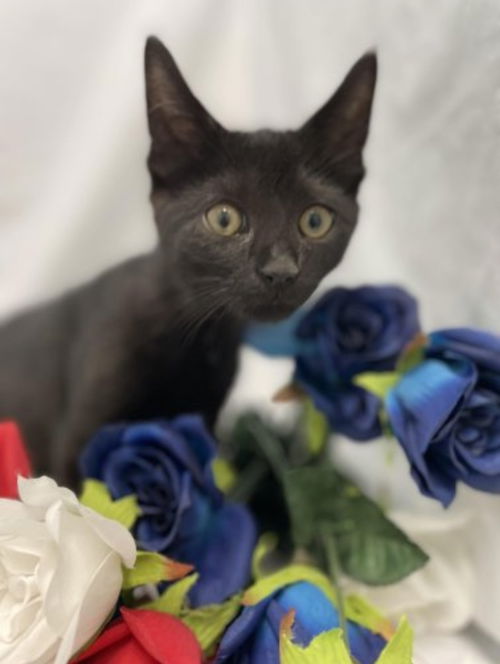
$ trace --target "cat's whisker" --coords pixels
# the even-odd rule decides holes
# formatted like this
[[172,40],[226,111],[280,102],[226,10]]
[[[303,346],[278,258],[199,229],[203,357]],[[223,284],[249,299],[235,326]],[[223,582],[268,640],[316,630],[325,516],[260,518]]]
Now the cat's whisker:
[[[215,289],[204,284],[205,287],[196,289],[193,294],[184,310],[179,312],[179,317],[177,320],[177,326],[182,336],[182,345],[187,347],[191,343],[202,326],[217,314],[216,318],[217,322],[225,313],[229,299],[227,295],[230,290],[230,288],[217,282],[219,287]],[[209,294],[211,299],[206,299]]]

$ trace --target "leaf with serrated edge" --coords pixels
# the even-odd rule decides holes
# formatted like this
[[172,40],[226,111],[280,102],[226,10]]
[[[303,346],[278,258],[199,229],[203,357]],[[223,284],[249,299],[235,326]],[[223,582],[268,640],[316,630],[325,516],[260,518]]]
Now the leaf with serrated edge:
[[391,640],[386,646],[377,660],[376,664],[412,664],[413,642],[413,631],[405,616],[400,621],[397,631]]
[[401,379],[401,375],[397,372],[368,372],[357,375],[352,379],[354,384],[362,388],[378,397],[383,401],[384,401],[388,393],[399,381]]
[[161,596],[157,599],[151,602],[141,606],[141,608],[154,610],[169,613],[178,617],[186,607],[186,603],[187,595],[193,585],[197,582],[199,575],[194,573],[167,587]]
[[135,495],[125,496],[115,501],[112,498],[105,484],[93,479],[85,479],[83,489],[80,499],[81,503],[106,517],[117,521],[130,530],[135,523],[141,512]]
[[[288,585],[304,581],[308,582],[320,588],[333,605],[337,606],[336,594],[333,586],[327,576],[316,568],[306,565],[291,565],[261,578],[252,586],[245,591],[241,604],[249,606],[254,605]],[[345,600],[345,608],[346,618],[363,626],[373,632],[381,635],[388,639],[395,633],[391,622],[381,613],[367,601],[355,595],[350,595]]]
[[379,507],[365,496],[352,484],[329,466],[289,469],[284,476],[285,494],[292,523],[292,530],[295,543],[298,547],[308,547],[312,545],[320,532],[331,532],[335,537],[340,561],[344,572],[356,579],[371,585],[383,585],[398,581],[422,566],[427,560],[427,555],[387,518]]
[[193,570],[193,566],[188,564],[180,563],[155,552],[138,551],[135,566],[131,569],[125,569],[123,573],[123,580],[122,589],[127,590],[139,586],[149,584],[154,584],[164,581],[173,581],[184,577]]
[[209,654],[213,648],[219,641],[226,628],[233,620],[241,607],[241,598],[239,595],[233,597],[221,604],[204,606],[181,614],[181,619],[191,630],[195,635],[201,647],[205,654]]
[[263,568],[264,567],[263,562],[267,555],[276,549],[278,542],[278,538],[276,534],[271,532],[266,532],[261,535],[254,550],[252,561],[252,577],[257,580],[267,575]]
[[334,629],[327,631],[321,633],[312,639],[308,646],[304,648],[299,645],[293,643],[293,624],[295,616],[295,612],[291,610],[283,617],[280,628],[280,664],[352,664],[352,660],[346,647],[343,638],[341,629]]
[[233,488],[237,482],[237,473],[233,466],[227,460],[220,457],[215,457],[212,462],[212,470],[216,486],[224,493],[228,493]]
[[345,599],[345,608],[346,618],[368,629],[372,632],[381,635],[388,641],[391,639],[395,632],[392,622],[381,613],[377,608],[372,605],[364,598],[354,594],[350,594]]
[[254,605],[283,587],[295,583],[303,581],[308,581],[321,589],[331,602],[335,604],[336,599],[336,595],[332,585],[328,577],[315,567],[304,565],[290,565],[274,573],[264,577],[259,580],[245,592],[242,601],[243,605]]

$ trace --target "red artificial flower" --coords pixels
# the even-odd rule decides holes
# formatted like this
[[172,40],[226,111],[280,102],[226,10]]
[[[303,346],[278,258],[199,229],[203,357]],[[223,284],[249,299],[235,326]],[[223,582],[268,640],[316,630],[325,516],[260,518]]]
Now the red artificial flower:
[[32,473],[28,454],[24,445],[20,431],[17,425],[14,421],[5,421],[0,423],[0,497],[18,499],[17,482],[17,476],[30,477]]
[[169,614],[150,610],[121,608],[122,618],[111,624],[90,647],[73,660],[73,664],[128,664],[201,664],[202,660],[201,648],[192,632],[181,621]]

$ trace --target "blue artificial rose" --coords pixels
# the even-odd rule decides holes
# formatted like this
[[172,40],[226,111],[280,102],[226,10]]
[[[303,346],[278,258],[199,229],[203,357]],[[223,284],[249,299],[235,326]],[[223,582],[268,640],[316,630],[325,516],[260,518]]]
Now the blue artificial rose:
[[467,328],[457,328],[453,329],[445,329],[434,332],[429,335],[429,345],[428,354],[441,351],[452,351],[473,361],[481,372],[495,373],[500,376],[500,337],[491,334],[485,331]]
[[351,383],[338,383],[331,386],[329,390],[319,390],[312,381],[307,384],[304,380],[305,371],[301,377],[300,383],[305,386],[316,407],[326,414],[331,427],[336,431],[355,440],[362,441],[370,440],[382,434],[379,414],[383,405],[378,397],[366,390]]
[[326,414],[333,429],[359,440],[367,440],[382,434],[378,415],[382,405],[378,398],[359,387],[354,386],[351,380],[357,373],[392,370],[401,352],[419,331],[418,315],[416,301],[402,289],[395,287],[367,287],[353,289],[336,288],[328,292],[305,316],[297,328],[296,335],[300,343],[297,347],[295,380],[310,393],[316,405]]
[[211,466],[215,453],[215,444],[200,417],[188,415],[165,421],[105,426],[89,443],[81,458],[82,475],[105,482],[114,500],[132,494],[136,494],[141,513],[133,532],[140,548],[160,552],[180,561],[193,564],[201,577],[190,593],[191,603],[196,606],[220,602],[243,587],[249,579],[252,552],[256,541],[256,528],[252,517],[246,508],[241,505],[224,502],[223,494],[215,487]]
[[481,345],[488,338],[473,335],[473,331],[448,331],[432,335],[426,359],[403,377],[387,396],[387,409],[391,425],[410,462],[413,475],[423,494],[437,499],[444,505],[449,505],[455,496],[457,480],[484,491],[500,492],[500,377],[498,360],[492,343],[489,348]]
[[[246,664],[279,664],[279,640],[280,626],[284,617],[291,609],[295,610],[295,619],[293,627],[294,641],[305,648],[314,637],[322,632],[339,627],[339,616],[336,608],[319,588],[311,583],[305,581],[292,584],[253,606],[244,608],[241,614],[227,629],[220,644],[214,664],[238,664],[242,662]],[[386,643],[382,637],[355,623],[348,622],[349,641],[352,654],[360,664],[374,664]]]

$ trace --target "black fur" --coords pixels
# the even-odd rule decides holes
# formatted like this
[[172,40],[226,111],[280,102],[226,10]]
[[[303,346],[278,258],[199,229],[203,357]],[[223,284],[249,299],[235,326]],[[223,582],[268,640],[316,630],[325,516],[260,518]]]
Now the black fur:
[[[171,56],[159,41],[150,37],[146,49],[146,85],[151,146],[148,163],[152,178],[152,200],[160,241],[154,253],[128,261],[60,299],[17,317],[0,328],[0,418],[14,417],[20,423],[34,459],[37,473],[47,472],[66,484],[76,484],[75,460],[80,449],[95,430],[105,422],[175,415],[181,412],[201,412],[212,427],[235,374],[237,348],[244,324],[250,320],[274,320],[288,315],[308,298],[321,279],[339,263],[357,221],[356,191],[363,176],[362,150],[367,135],[376,75],[376,58],[370,53],[357,62],[335,95],[300,130],[285,132],[262,131],[251,133],[227,132],[204,109],[185,84]],[[234,237],[217,236],[204,221],[205,210],[222,201],[230,203],[243,213],[244,225]],[[309,240],[299,232],[298,220],[304,210],[314,204],[322,204],[336,213],[333,229],[321,240]],[[288,271],[286,280],[263,278],[277,266]]]

